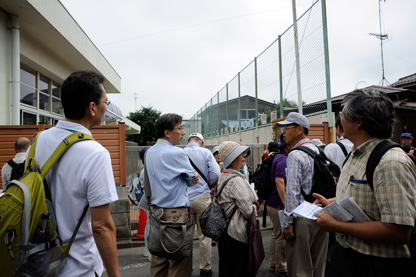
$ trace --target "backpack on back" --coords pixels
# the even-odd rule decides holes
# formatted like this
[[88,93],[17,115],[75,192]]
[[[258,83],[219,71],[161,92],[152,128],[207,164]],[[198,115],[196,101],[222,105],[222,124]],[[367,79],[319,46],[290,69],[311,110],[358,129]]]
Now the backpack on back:
[[69,147],[76,142],[94,138],[82,133],[73,133],[65,138],[41,168],[35,158],[35,152],[38,134],[33,141],[28,155],[25,172],[20,180],[12,180],[5,189],[4,194],[0,199],[0,276],[56,276],[63,268],[72,243],[88,208],[87,204],[70,241],[68,245],[63,245],[57,231],[56,220],[52,203],[45,195],[44,179],[52,167]]
[[270,155],[260,164],[258,164],[256,169],[250,181],[250,183],[254,183],[255,189],[256,191],[257,189],[257,194],[258,198],[264,200],[268,198],[268,197],[272,192],[275,185],[275,182],[271,180],[271,172],[273,160],[277,153],[274,153]]
[[310,194],[307,195],[302,189],[301,192],[305,200],[309,202],[314,202],[315,200],[311,193],[317,193],[322,195],[327,198],[335,197],[336,191],[336,185],[341,172],[339,167],[333,162],[328,158],[322,150],[318,148],[320,154],[318,154],[312,149],[305,146],[299,146],[291,150],[300,150],[305,152],[313,158],[314,162],[314,173],[312,187]]
[[25,168],[25,161],[24,161],[21,163],[17,163],[13,161],[13,159],[10,160],[6,163],[9,164],[12,168],[11,174],[10,178],[10,182],[12,180],[18,180],[23,176]]

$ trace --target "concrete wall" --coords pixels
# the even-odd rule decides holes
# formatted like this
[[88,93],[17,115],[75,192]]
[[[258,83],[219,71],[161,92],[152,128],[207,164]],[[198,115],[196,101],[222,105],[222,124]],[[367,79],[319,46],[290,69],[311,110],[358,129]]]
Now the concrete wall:
[[10,26],[10,20],[3,10],[0,10],[0,108],[1,112],[0,121],[0,125],[10,124],[8,123],[12,121],[11,117],[12,115],[12,108],[11,104],[12,100],[11,89],[11,82],[10,84],[11,76],[11,47],[10,42],[11,36],[9,28]]

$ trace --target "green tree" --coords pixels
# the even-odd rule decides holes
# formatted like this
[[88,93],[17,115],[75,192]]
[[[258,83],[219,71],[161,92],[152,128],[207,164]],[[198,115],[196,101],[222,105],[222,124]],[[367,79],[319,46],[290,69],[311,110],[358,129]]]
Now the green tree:
[[157,140],[156,125],[156,120],[160,117],[161,111],[156,110],[151,105],[148,107],[141,107],[141,109],[135,112],[130,112],[127,118],[138,124],[141,128],[141,133],[134,135],[128,135],[127,140],[136,142],[141,146],[148,145],[153,142]]
[[[282,105],[283,103],[283,107],[292,108],[297,108],[298,106],[298,105],[297,101],[286,99],[288,98],[283,98]],[[280,102],[278,102],[276,106],[277,106],[278,109],[280,106]],[[305,103],[306,102],[302,101],[302,104],[305,105]]]

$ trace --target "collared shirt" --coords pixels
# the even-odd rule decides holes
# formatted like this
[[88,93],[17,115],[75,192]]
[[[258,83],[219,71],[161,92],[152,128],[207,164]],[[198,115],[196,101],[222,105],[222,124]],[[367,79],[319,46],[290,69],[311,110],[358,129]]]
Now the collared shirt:
[[[5,189],[5,188],[10,181],[12,169],[12,167],[7,163],[3,166],[2,171],[2,181],[3,189]],[[26,157],[26,152],[20,152],[22,153],[17,153],[13,159],[14,162],[17,163],[21,163],[25,161]]]
[[[220,169],[214,157],[208,149],[201,147],[195,142],[190,142],[184,149],[186,154],[204,175],[211,184],[217,181],[220,175]],[[195,199],[210,192],[208,185],[202,177],[203,176],[199,176],[199,180],[196,185],[188,188],[188,193],[190,201]]]
[[146,155],[145,165],[147,169],[151,191],[151,204],[163,208],[189,207],[189,202],[187,188],[193,186],[192,179],[196,174],[188,158],[183,149],[176,147],[168,141],[163,139],[158,139],[155,145],[149,148]]
[[[57,162],[48,174],[46,180],[51,193],[60,235],[65,244],[69,241],[73,233],[86,204],[89,203],[90,207],[96,207],[108,204],[118,199],[113,174],[110,154],[100,143],[90,140],[78,142],[71,146]],[[91,226],[91,214],[89,209],[74,240],[63,270],[58,276],[94,276],[94,272],[101,276],[103,270],[103,264],[94,239]],[[41,168],[52,153],[65,137],[71,134],[71,130],[82,132],[91,135],[90,131],[82,125],[66,121],[59,121],[56,126],[45,131],[39,135],[36,147],[35,157]]]
[[243,174],[238,171],[228,168],[223,171],[220,177],[216,191],[220,191],[226,181],[229,180],[222,191],[218,198],[218,203],[224,211],[227,218],[230,218],[234,207],[238,207],[230,221],[227,232],[231,237],[241,242],[248,243],[247,229],[246,225],[251,216],[253,209],[252,193],[248,183]]
[[[393,148],[387,151],[381,159],[379,164],[374,171],[373,184],[374,191],[372,191],[368,184],[361,181],[366,180],[365,170],[368,158],[375,147],[382,139],[373,138],[359,146],[349,158],[344,167],[337,185],[336,201],[339,202],[347,198],[353,197],[355,201],[358,205],[372,220],[402,225],[413,226],[416,214],[415,209],[416,190],[415,186],[416,182],[416,167],[401,149],[397,148]],[[410,253],[407,246],[389,243],[384,243],[368,242],[352,236],[338,235],[337,239],[342,246],[348,248],[352,248],[361,253],[381,257],[409,257]]]
[[[342,166],[345,160],[346,156],[339,145],[336,143],[330,143],[325,147],[324,151],[325,155],[342,169]],[[353,147],[354,146],[352,142],[345,138],[341,137],[339,141],[341,143],[344,145],[348,153],[350,152]]]
[[[313,182],[314,166],[313,158],[308,154],[300,150],[292,150],[287,157],[286,186],[286,194],[284,222],[286,224],[293,224],[293,218],[290,214],[296,207],[304,201],[301,191],[301,188],[308,195],[311,191]],[[309,142],[311,141],[307,138],[298,142],[294,147],[305,146],[311,148],[317,153],[319,153],[318,147]]]

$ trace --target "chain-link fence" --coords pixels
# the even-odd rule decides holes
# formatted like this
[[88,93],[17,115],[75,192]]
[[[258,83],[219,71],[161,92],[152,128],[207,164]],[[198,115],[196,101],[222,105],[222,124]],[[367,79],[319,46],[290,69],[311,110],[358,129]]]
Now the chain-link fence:
[[[293,24],[266,49],[233,78],[213,97],[201,108],[192,117],[185,125],[185,131],[189,134],[195,132],[202,133],[207,139],[269,124],[275,119],[284,117],[291,111],[298,111],[298,94],[294,34]],[[303,114],[309,115],[321,112],[331,112],[327,105],[330,99],[329,73],[326,23],[325,0],[318,0],[297,20],[298,32],[301,85]]]

